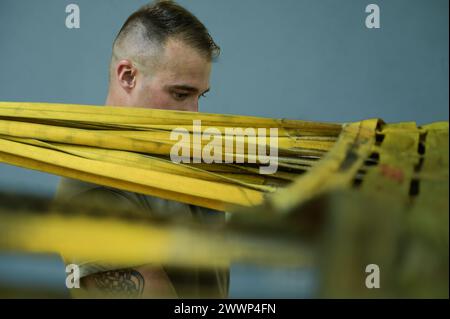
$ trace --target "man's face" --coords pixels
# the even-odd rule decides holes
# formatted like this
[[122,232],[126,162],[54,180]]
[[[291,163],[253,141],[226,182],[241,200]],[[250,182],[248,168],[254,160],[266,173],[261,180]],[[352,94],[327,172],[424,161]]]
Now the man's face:
[[172,40],[168,40],[162,54],[149,72],[143,71],[138,68],[139,72],[136,75],[136,85],[130,93],[129,106],[188,111],[197,112],[199,100],[205,93],[209,91],[209,81],[211,69],[211,62],[192,48],[180,41]]

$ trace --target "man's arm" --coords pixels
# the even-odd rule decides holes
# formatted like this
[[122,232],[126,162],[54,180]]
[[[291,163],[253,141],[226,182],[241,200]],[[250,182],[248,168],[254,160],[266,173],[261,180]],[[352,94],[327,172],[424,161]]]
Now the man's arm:
[[[124,298],[157,298],[161,297],[170,298],[176,298],[177,296],[174,288],[164,269],[160,266],[156,265],[150,265],[140,266],[130,265],[129,268],[111,270],[92,273],[80,279],[81,290],[71,290],[74,297]],[[149,216],[150,212],[144,212],[134,199],[133,195],[127,196],[128,192],[117,190],[75,180],[63,178],[58,189],[57,195],[55,199],[55,203],[77,202],[81,205],[88,205],[89,210],[109,212],[114,211],[125,211],[135,213],[142,213],[142,216]]]
[[81,287],[88,296],[104,298],[177,298],[176,292],[167,275],[164,270],[160,267],[152,265],[147,265],[139,267],[108,271],[94,274],[85,277],[81,279]]

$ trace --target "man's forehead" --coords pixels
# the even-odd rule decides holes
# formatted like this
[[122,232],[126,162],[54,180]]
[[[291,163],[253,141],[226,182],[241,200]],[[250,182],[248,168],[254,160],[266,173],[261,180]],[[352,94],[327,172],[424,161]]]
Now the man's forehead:
[[187,44],[180,40],[173,40],[169,39],[164,46],[161,56],[159,58],[160,67],[169,69],[173,71],[177,69],[181,71],[197,71],[195,70],[202,71],[206,69],[210,68],[211,62],[206,56],[200,53],[197,49],[193,48]]
[[160,60],[160,63],[157,68],[158,77],[165,82],[165,85],[178,86],[182,86],[188,90],[196,90],[203,92],[209,88],[209,78],[211,70],[211,62],[205,57],[192,48],[180,41],[169,40],[166,45],[164,52]]

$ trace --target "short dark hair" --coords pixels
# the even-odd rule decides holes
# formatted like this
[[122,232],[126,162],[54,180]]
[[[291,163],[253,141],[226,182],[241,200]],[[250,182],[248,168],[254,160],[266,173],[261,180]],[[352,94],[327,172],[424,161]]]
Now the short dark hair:
[[169,38],[177,38],[206,56],[210,60],[218,57],[220,53],[220,47],[215,43],[204,24],[197,19],[194,15],[184,8],[172,1],[164,0],[166,1],[156,1],[142,7],[131,15],[126,21],[120,30],[114,42],[115,43],[121,38],[126,36],[129,32],[133,32],[136,25],[144,26],[145,36],[150,41],[164,45]]

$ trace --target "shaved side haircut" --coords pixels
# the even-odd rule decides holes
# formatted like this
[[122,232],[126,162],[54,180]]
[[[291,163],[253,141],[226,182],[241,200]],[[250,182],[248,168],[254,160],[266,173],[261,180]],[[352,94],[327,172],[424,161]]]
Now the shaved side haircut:
[[142,7],[128,18],[120,30],[113,44],[113,51],[110,69],[110,74],[117,62],[122,59],[130,59],[135,63],[150,69],[158,63],[157,59],[163,51],[165,45],[169,39],[179,40],[196,50],[206,58],[212,60],[220,55],[220,48],[214,41],[205,26],[191,13],[174,2],[165,0],[167,1],[157,1]]

